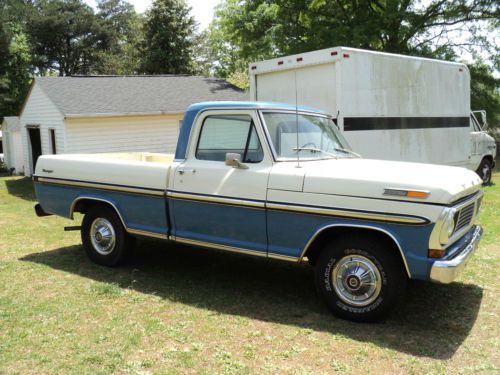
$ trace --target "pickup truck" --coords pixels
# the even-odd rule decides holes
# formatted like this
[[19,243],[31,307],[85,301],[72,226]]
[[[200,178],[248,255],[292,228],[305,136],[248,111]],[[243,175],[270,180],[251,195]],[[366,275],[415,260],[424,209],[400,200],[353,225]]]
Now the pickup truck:
[[318,293],[333,313],[343,318],[359,321],[374,321],[388,314],[402,295],[409,279],[426,280],[441,283],[451,283],[475,251],[483,231],[476,221],[482,198],[481,179],[473,172],[463,168],[393,161],[367,160],[353,152],[329,115],[311,108],[260,102],[208,102],[190,105],[185,114],[175,155],[142,153],[78,155],[45,155],[39,158],[33,178],[38,201],[35,209],[38,216],[57,215],[72,219],[75,212],[84,213],[80,229],[84,249],[93,262],[113,267],[125,259],[136,236],[154,237],[179,243],[293,262],[308,261],[315,269],[315,281]]

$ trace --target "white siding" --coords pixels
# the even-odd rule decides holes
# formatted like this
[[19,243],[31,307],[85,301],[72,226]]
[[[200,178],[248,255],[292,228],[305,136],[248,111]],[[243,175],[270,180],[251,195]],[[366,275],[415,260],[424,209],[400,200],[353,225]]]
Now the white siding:
[[24,173],[22,143],[20,130],[15,130],[13,131],[7,128],[3,132],[4,158],[5,163],[8,169],[15,168],[14,174],[19,174]]
[[149,152],[174,153],[176,147],[179,131],[179,121],[183,115],[148,116],[138,116],[110,118],[66,119],[66,153],[95,153],[118,152]]
[[56,135],[57,153],[65,153],[65,139],[63,117],[56,107],[39,86],[35,83],[28,97],[22,113],[20,117],[23,154],[25,174],[30,175],[34,172],[32,168],[30,146],[27,129],[26,128],[27,125],[35,125],[40,127],[42,150],[42,154],[52,154],[49,136],[49,129],[53,127],[56,131]]
[[15,174],[19,174],[24,173],[24,167],[23,152],[22,145],[21,130],[11,132],[11,156],[13,156],[13,162],[11,167],[15,168]]

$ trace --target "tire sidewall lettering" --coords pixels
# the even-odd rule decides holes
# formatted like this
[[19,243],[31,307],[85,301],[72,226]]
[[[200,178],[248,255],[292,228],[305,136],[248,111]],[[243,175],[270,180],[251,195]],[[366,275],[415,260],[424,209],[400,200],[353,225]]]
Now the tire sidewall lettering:
[[377,299],[367,306],[358,307],[347,304],[340,299],[333,288],[332,271],[338,259],[334,257],[329,259],[323,273],[323,284],[325,293],[333,297],[338,308],[352,313],[359,314],[367,313],[376,309],[383,303],[384,299],[385,289],[388,283],[387,276],[380,262],[373,256],[367,252],[360,249],[344,249],[344,255],[362,255],[368,258],[375,264],[379,271],[381,276],[382,289]]

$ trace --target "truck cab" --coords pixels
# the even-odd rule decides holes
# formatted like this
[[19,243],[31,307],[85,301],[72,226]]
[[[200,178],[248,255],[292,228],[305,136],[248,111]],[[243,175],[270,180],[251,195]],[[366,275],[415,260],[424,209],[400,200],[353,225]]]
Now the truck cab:
[[490,183],[492,174],[492,170],[495,166],[496,161],[495,160],[497,152],[495,139],[486,132],[487,126],[487,122],[486,111],[482,110],[471,112],[470,121],[471,154],[470,158],[471,164],[471,169],[476,168],[476,171],[482,179],[484,184]]

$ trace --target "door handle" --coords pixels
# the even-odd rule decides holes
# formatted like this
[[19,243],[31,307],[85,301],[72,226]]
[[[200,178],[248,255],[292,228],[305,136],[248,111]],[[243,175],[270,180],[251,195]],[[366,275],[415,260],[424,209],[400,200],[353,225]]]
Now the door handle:
[[183,169],[179,169],[179,174],[183,175],[188,173],[192,174],[196,173],[196,170],[194,169],[187,169],[181,168]]

